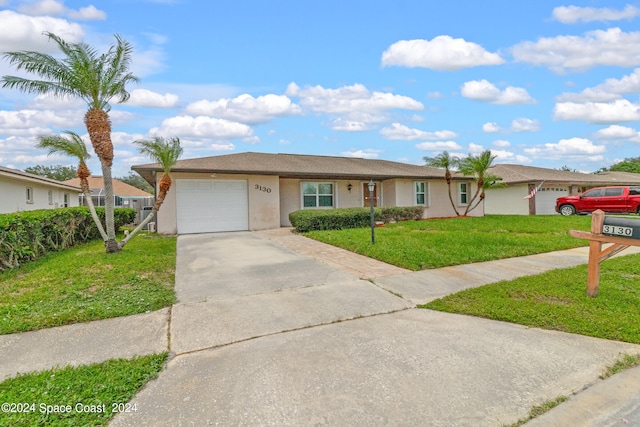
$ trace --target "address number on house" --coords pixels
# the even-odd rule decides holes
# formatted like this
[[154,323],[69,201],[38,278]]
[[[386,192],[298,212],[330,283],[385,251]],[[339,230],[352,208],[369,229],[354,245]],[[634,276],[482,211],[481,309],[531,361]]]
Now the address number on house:
[[268,193],[271,193],[271,188],[259,185],[260,184],[255,184],[254,189],[260,191]]
[[612,235],[616,235],[628,237],[632,236],[633,232],[633,228],[629,227],[616,226],[612,225],[606,225],[606,223],[603,227],[603,234]]

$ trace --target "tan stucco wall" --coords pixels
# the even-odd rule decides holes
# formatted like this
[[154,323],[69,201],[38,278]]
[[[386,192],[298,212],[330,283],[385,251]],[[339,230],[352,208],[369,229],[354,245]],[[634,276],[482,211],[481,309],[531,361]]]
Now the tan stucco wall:
[[[451,205],[449,198],[448,187],[445,180],[429,180],[429,206],[426,210],[426,218],[432,218],[451,217],[456,215]],[[464,213],[466,206],[459,204],[458,183],[466,181],[454,180],[452,183],[452,197],[460,214]],[[480,205],[466,215],[471,216],[484,216],[484,207],[482,202]],[[470,201],[476,190],[476,184],[472,181],[467,181],[470,190],[468,196]]]
[[485,205],[485,210],[486,214],[525,215],[529,215],[529,199],[522,199],[529,193],[528,184],[516,184],[501,188],[490,189],[486,190]]
[[[53,186],[49,186],[35,182],[31,182],[5,177],[0,177],[0,196],[2,200],[0,203],[0,213],[8,213],[41,209],[51,209],[64,207],[64,194],[68,194],[68,207],[79,207],[79,192],[63,189]],[[33,203],[27,203],[26,192],[27,187],[33,188]],[[48,191],[52,191],[52,203],[49,204]]]
[[[192,173],[171,173],[172,180],[183,179],[222,179],[247,180],[248,188],[249,230],[257,230],[275,228],[282,226],[290,226],[289,213],[301,209],[301,181],[321,181],[334,183],[336,190],[336,208],[363,207],[363,185],[367,181],[355,180],[306,180],[282,178],[275,176],[223,174],[217,174],[214,178],[210,174]],[[414,179],[392,179],[381,182],[381,206],[414,206]],[[442,217],[455,216],[448,199],[446,182],[437,180],[427,181],[429,206],[425,210],[425,217]],[[173,234],[177,232],[176,198],[175,185],[172,185],[157,216],[157,228],[160,233]],[[482,204],[469,214],[474,216],[483,215]],[[352,187],[350,192],[348,188],[350,183]],[[156,178],[159,183],[160,174]],[[263,191],[267,187],[270,191]],[[464,207],[458,208],[463,211]]]
[[[280,199],[279,180],[277,176],[260,175],[224,174],[218,174],[213,178],[211,174],[189,173],[172,173],[171,176],[174,181],[178,179],[220,179],[243,180],[247,181],[249,220],[249,230],[258,230],[276,228],[280,227]],[[177,222],[175,185],[172,185],[158,213],[157,222],[158,233],[169,234],[177,234]],[[160,182],[161,174],[158,173],[156,181]],[[269,188],[269,192],[263,191]]]

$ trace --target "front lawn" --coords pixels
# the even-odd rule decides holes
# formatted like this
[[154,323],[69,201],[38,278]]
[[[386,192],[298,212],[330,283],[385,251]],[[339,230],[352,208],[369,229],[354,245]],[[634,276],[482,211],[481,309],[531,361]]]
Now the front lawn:
[[369,228],[319,231],[303,233],[308,237],[401,267],[416,271],[426,269],[528,255],[566,249],[588,245],[588,241],[571,237],[567,232],[572,229],[589,231],[591,222],[591,216],[580,216],[564,217],[557,215],[531,216],[488,215],[483,217],[439,219],[433,219],[418,221],[409,221],[386,225],[375,230],[375,244],[371,245],[371,232]]
[[94,320],[130,315],[152,311],[172,305],[175,301],[174,288],[174,278],[176,255],[176,238],[142,234],[131,240],[120,253],[105,254],[103,241],[88,243],[59,252],[53,253],[17,268],[0,273],[0,334],[7,334]]
[[104,426],[118,412],[134,412],[146,410],[128,402],[149,380],[155,378],[164,366],[167,357],[166,353],[128,359],[114,359],[101,363],[76,367],[66,367],[20,375],[6,380],[0,383],[0,402],[2,406],[0,413],[0,426]]
[[602,263],[600,276],[599,295],[595,298],[586,297],[587,266],[583,265],[571,268],[552,270],[536,276],[523,277],[510,281],[503,281],[463,291],[431,302],[420,307],[448,312],[471,315],[536,327],[608,339],[640,344],[640,257],[640,253],[611,259]]

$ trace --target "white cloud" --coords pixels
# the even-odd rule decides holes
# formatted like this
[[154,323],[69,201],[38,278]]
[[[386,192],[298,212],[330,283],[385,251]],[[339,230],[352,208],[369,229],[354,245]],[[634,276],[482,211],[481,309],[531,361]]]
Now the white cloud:
[[445,130],[433,132],[429,132],[410,128],[399,123],[392,123],[390,127],[385,127],[379,132],[388,139],[391,140],[404,140],[408,141],[419,140],[423,140],[452,139],[457,137],[456,133],[449,130]]
[[166,93],[164,95],[145,89],[136,89],[130,92],[130,98],[127,103],[133,105],[142,107],[163,108],[169,108],[178,106],[179,97],[176,94]]
[[631,74],[625,76],[620,79],[610,78],[603,83],[594,87],[585,89],[580,93],[565,93],[557,97],[558,102],[568,101],[573,102],[585,102],[589,101],[596,102],[606,102],[621,98],[622,94],[631,94],[640,93],[640,68],[636,68]]
[[70,18],[78,20],[105,20],[107,16],[105,12],[98,9],[92,5],[88,5],[90,6],[80,8],[76,11],[74,10],[69,10],[68,14]]
[[512,121],[511,126],[511,131],[516,132],[534,132],[540,130],[540,123],[536,120],[525,118],[517,118]]
[[469,146],[469,152],[472,154],[476,155],[482,153],[486,149],[482,146],[474,143],[470,143]]
[[493,143],[493,145],[497,147],[504,148],[508,147],[512,144],[509,141],[505,140],[495,140]]
[[608,127],[600,130],[596,132],[595,137],[599,139],[610,140],[628,140],[634,142],[640,142],[640,132],[632,128],[618,125],[612,125]]
[[504,163],[507,162],[528,163],[530,162],[529,158],[525,156],[520,155],[516,155],[516,154],[510,151],[497,149],[491,149],[491,154],[496,156],[496,162],[500,162]]
[[579,103],[569,102],[557,103],[554,109],[554,118],[561,120],[583,120],[592,123],[600,123],[604,124],[611,123],[640,120],[640,105],[632,103],[624,98],[606,103],[595,102]]
[[606,150],[605,145],[596,145],[590,140],[582,138],[561,139],[558,143],[548,143],[540,146],[524,149],[525,153],[535,157],[543,157],[555,159],[579,160],[596,161],[600,161],[604,158],[602,155]]
[[617,10],[609,8],[603,8],[581,7],[580,6],[563,6],[554,8],[552,12],[553,18],[565,24],[573,24],[580,21],[585,22],[600,21],[602,22],[626,19],[631,19],[640,15],[640,9],[631,5],[627,5],[623,10]]
[[338,131],[357,132],[366,131],[370,129],[369,125],[364,122],[352,120],[346,120],[341,118],[337,118],[339,119],[334,120],[331,126],[331,129]]
[[48,133],[51,131],[46,127],[50,126],[60,128],[74,128],[83,124],[82,118],[82,114],[75,111],[55,112],[48,110],[30,110],[6,111],[0,111],[0,135],[30,135],[35,136],[44,133]]
[[488,102],[494,104],[501,104],[505,105],[512,104],[523,104],[534,103],[535,101],[528,93],[525,89],[510,86],[502,91],[486,79],[465,82],[461,88],[461,94],[467,98],[483,102]]
[[351,150],[346,152],[342,152],[341,155],[347,157],[361,158],[370,159],[375,159],[379,157],[379,153],[383,150],[369,149],[365,149],[363,150]]
[[222,119],[200,116],[196,117],[190,116],[176,116],[164,120],[159,128],[152,128],[149,134],[156,135],[186,137],[190,137],[214,139],[248,139],[253,138],[253,130],[247,125]]
[[624,32],[619,28],[610,28],[606,30],[596,30],[588,32],[584,37],[574,36],[562,36],[541,38],[535,42],[523,42],[512,47],[512,53],[515,60],[519,62],[524,62],[539,66],[546,66],[557,73],[564,73],[568,71],[583,71],[598,66],[609,66],[632,67],[640,65],[640,55],[638,55],[637,47],[640,43],[640,32]]
[[102,20],[106,19],[106,13],[97,9],[95,6],[91,5],[75,10],[65,7],[63,3],[53,0],[40,0],[39,2],[24,4],[18,7],[18,11],[27,15],[36,16],[43,16],[47,15],[52,16],[60,16],[65,15],[74,20]]
[[301,107],[293,103],[288,96],[271,94],[266,95],[255,98],[248,94],[244,94],[232,99],[222,99],[215,101],[202,100],[189,104],[186,109],[187,114],[211,116],[248,124],[265,123],[278,117],[282,117],[301,114]]
[[459,38],[455,39],[446,35],[436,36],[432,41],[422,39],[408,40],[401,40],[391,45],[382,55],[382,66],[391,66],[421,67],[430,69],[451,71],[469,67],[485,65],[498,65],[505,62],[499,54],[486,51],[483,47],[475,43]]
[[294,83],[290,83],[286,92],[287,96],[299,97],[301,104],[315,112],[334,114],[348,114],[353,112],[370,113],[377,113],[394,109],[402,109],[416,111],[425,109],[423,104],[409,97],[382,92],[370,92],[363,84],[355,84],[351,86],[344,86],[337,89],[327,89],[321,86],[306,87],[302,89]]
[[482,127],[483,132],[488,133],[497,133],[501,131],[501,129],[496,122],[489,122],[485,123]]
[[27,15],[37,16],[50,15],[63,15],[66,11],[66,7],[61,3],[57,1],[53,0],[42,0],[37,2],[24,4],[18,7],[18,11]]
[[2,31],[0,31],[0,52],[25,50],[52,53],[58,51],[56,43],[50,43],[48,37],[44,36],[43,32],[52,32],[69,42],[80,42],[84,35],[84,31],[80,25],[58,18],[43,16],[29,16],[8,10],[0,11],[0,27],[2,27]]
[[415,147],[420,150],[429,151],[457,150],[463,149],[460,145],[454,141],[439,141],[437,142],[423,142],[418,144],[417,143]]

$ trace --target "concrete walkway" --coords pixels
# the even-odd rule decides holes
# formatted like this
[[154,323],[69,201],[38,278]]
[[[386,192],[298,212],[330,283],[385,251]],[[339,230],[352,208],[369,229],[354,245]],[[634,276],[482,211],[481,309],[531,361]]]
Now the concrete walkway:
[[[321,425],[508,425],[527,415],[530,407],[561,395],[579,394],[546,415],[549,425],[558,425],[581,408],[581,397],[607,384],[621,397],[635,390],[622,381],[638,370],[631,370],[602,382],[597,376],[623,353],[640,353],[640,346],[530,328],[483,319],[417,309],[415,305],[464,288],[587,262],[584,249],[413,273],[296,236],[284,229],[270,232],[179,236],[176,290],[179,302],[170,309],[138,316],[87,323],[0,337],[0,376],[70,364],[84,364],[112,358],[170,350],[172,357],[166,369],[134,398],[139,411],[116,416],[111,425]],[[608,412],[613,421],[640,408],[638,400],[620,399],[620,403],[609,403]],[[617,377],[624,385],[611,386]]]

